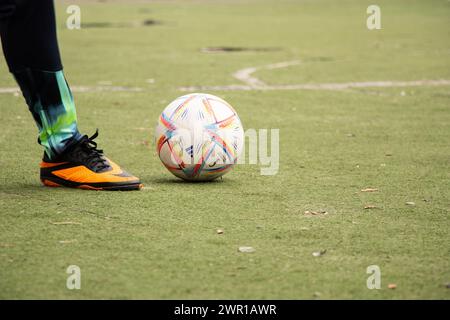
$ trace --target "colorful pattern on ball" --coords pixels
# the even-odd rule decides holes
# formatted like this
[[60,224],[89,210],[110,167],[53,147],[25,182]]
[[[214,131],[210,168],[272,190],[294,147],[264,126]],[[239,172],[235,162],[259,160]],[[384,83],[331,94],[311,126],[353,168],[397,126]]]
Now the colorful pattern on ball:
[[164,109],[159,118],[155,133],[156,149],[159,156],[165,167],[176,176],[183,179],[193,181],[203,181],[216,179],[229,171],[236,163],[243,149],[244,137],[243,127],[235,110],[227,102],[220,98],[209,94],[195,93],[177,98]]

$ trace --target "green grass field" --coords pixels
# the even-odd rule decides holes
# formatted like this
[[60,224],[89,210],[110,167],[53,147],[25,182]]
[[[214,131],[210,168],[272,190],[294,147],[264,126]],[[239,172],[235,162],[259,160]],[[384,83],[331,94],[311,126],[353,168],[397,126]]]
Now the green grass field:
[[[184,93],[178,88],[188,86],[226,86],[241,83],[231,75],[238,70],[300,59],[300,64],[274,70],[261,69],[252,75],[270,85],[309,84],[385,81],[450,80],[450,1],[380,0],[382,29],[369,31],[366,26],[366,9],[372,0],[309,0],[180,1],[142,1],[79,1],[59,2],[57,8],[59,35],[66,76],[73,87],[121,86],[142,88],[139,92],[75,92],[80,130],[88,134],[100,129],[99,144],[111,158],[142,179],[146,188],[140,192],[112,193],[41,187],[38,174],[42,149],[36,142],[37,130],[21,96],[0,92],[0,299],[38,298],[75,299],[232,299],[450,299],[450,261],[450,85],[346,89],[342,90],[209,90],[230,102],[236,109],[246,129],[280,128],[280,167],[277,176],[261,176],[259,165],[240,165],[218,182],[197,184],[179,182],[161,164],[154,149],[153,132],[158,115],[169,102]],[[76,30],[65,29],[66,7],[75,3],[81,6],[83,28]],[[81,267],[81,290],[66,289],[66,269],[70,264]],[[381,290],[369,290],[366,285],[368,265],[381,267]],[[0,61],[0,88],[16,87],[2,57]],[[203,53],[202,48],[219,46],[250,48],[240,52]],[[239,246],[254,246],[255,253],[238,253]],[[304,211],[325,211],[329,214],[305,215]],[[327,250],[323,256],[313,257],[312,252]],[[378,192],[360,192],[365,188],[377,188]],[[397,284],[397,289],[388,289],[388,284]],[[77,224],[54,224],[69,221]],[[157,24],[143,23],[153,19]]]

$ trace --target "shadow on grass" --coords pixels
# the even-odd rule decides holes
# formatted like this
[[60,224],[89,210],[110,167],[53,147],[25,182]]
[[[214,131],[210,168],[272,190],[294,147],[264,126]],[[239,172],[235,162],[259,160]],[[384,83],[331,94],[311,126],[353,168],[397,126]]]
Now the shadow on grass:
[[[120,194],[139,195],[141,192],[125,191],[120,192],[112,191],[96,191],[79,189],[75,188],[57,187],[47,187],[37,183],[16,183],[12,185],[8,185],[0,186],[0,198],[31,198],[37,200],[48,201],[51,199],[57,199],[63,197],[76,197],[74,198],[85,197],[100,196],[101,193],[104,196],[111,196]],[[219,178],[212,181],[187,181],[172,177],[162,178],[149,177],[141,180],[144,185],[144,191],[148,186],[151,191],[152,186],[164,186],[176,188],[184,188],[189,189],[198,187],[203,188],[207,187],[210,188],[232,186],[236,183],[231,179],[226,179]]]
[[147,181],[154,184],[165,185],[185,185],[189,186],[196,185],[214,185],[227,183],[227,179],[224,179],[220,178],[210,181],[188,181],[177,178],[157,178],[155,179],[146,179],[146,182]]
[[72,192],[77,191],[81,192],[85,190],[72,188],[54,187],[46,187],[41,184],[37,183],[16,183],[13,185],[9,185],[6,187],[0,187],[0,194],[7,195],[27,196],[31,194],[42,195],[46,195],[57,192]]
[[103,22],[86,22],[81,24],[82,29],[83,28],[91,28],[95,29],[102,28],[131,28],[143,26],[153,26],[162,24],[162,22],[157,20],[151,19],[146,19],[142,21],[125,22],[121,23]]

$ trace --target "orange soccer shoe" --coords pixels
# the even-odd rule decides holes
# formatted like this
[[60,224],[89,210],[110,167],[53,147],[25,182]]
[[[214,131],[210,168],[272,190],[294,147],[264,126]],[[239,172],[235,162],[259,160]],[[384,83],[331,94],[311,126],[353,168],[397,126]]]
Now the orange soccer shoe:
[[85,136],[77,143],[61,155],[54,159],[50,160],[45,154],[40,166],[40,177],[43,184],[52,187],[57,187],[61,186],[84,189],[97,190],[140,190],[143,186],[139,179],[122,170],[119,166],[104,156],[102,150],[97,149],[97,144],[93,141],[98,135],[98,131],[91,137]]

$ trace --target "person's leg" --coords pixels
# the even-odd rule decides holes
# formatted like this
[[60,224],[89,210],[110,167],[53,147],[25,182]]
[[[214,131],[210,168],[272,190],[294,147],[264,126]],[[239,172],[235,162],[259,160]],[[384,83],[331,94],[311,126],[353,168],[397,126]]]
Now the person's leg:
[[53,0],[0,0],[0,34],[4,53],[9,69],[13,74],[22,92],[39,129],[39,142],[43,146],[48,157],[53,158],[61,154],[74,143],[80,140],[81,136],[77,128],[77,122],[76,111],[72,94],[63,74],[56,33],[55,14]]
[[124,171],[117,165],[104,156],[103,151],[98,149],[95,141],[97,133],[91,137],[83,136],[78,132],[75,108],[73,98],[62,71],[62,67],[56,35],[55,14],[53,0],[0,0],[0,34],[4,53],[9,69],[13,74],[20,87],[32,114],[39,128],[39,143],[45,147],[45,153],[40,166],[40,178],[44,185],[51,186],[62,186],[87,189],[102,190],[137,190],[143,187],[140,180]]

